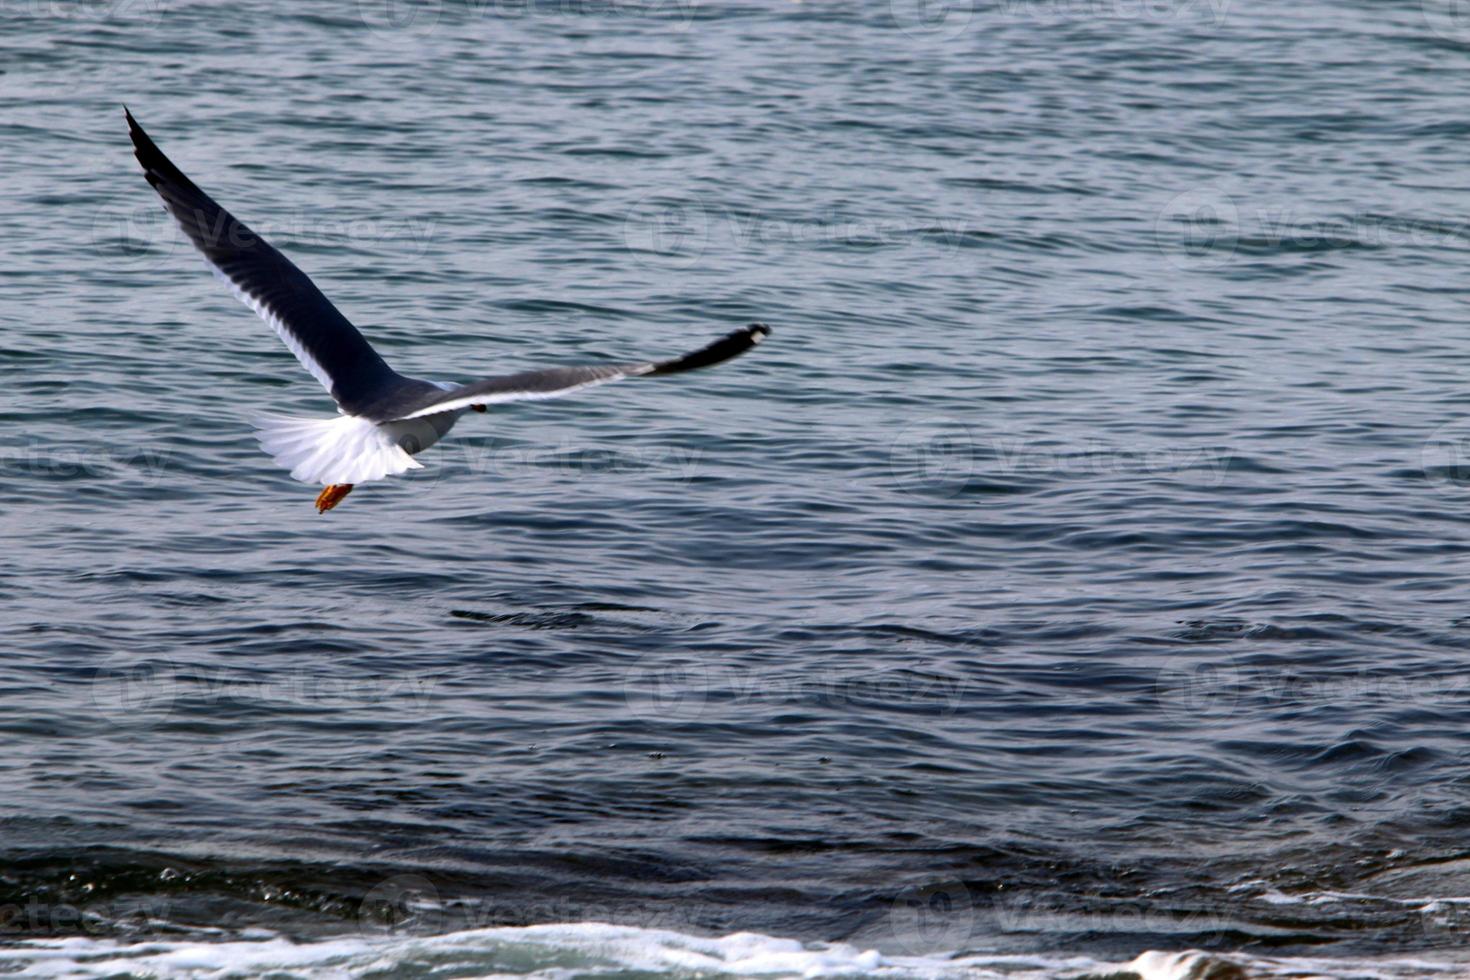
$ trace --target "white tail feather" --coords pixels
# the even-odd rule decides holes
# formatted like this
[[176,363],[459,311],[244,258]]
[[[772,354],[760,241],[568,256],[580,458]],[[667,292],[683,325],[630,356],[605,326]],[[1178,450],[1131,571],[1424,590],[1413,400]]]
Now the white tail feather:
[[291,471],[291,476],[299,481],[326,485],[363,483],[423,467],[399,446],[392,435],[370,420],[348,415],[325,419],[307,419],[268,417],[255,420],[256,436],[262,448],[278,463]]

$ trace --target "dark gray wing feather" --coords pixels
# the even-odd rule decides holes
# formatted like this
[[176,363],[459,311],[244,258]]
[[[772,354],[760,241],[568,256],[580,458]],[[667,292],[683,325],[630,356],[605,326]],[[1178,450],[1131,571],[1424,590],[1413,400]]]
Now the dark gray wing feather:
[[136,154],[147,179],[188,238],[227,284],[277,331],[285,343],[348,414],[359,414],[381,401],[385,390],[404,380],[392,371],[356,328],[327,299],[301,270],[197,187],[159,149],[129,113],[125,112]]
[[585,366],[544,369],[491,378],[445,391],[434,392],[394,405],[390,413],[375,420],[383,421],[414,418],[481,405],[559,397],[581,389],[625,378],[679,373],[715,365],[739,355],[762,341],[771,331],[766,325],[757,323],[740,329],[692,353],[670,361]]

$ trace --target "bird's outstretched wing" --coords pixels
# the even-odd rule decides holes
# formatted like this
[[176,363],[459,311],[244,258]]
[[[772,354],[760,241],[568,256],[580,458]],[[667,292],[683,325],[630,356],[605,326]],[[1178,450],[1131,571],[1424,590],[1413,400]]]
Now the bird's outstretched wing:
[[345,413],[357,414],[379,400],[384,389],[398,378],[350,321],[336,309],[301,270],[202,191],[166,157],[125,108],[125,113],[136,155],[148,181],[162,198],[165,207],[217,274],[237,296],[264,319],[313,376],[331,393]]
[[375,421],[406,420],[481,405],[527,400],[539,400],[559,397],[586,388],[625,378],[673,374],[714,365],[735,357],[761,342],[771,331],[766,325],[757,323],[740,329],[698,350],[677,359],[660,362],[579,366],[538,370],[491,378],[445,391],[428,393],[407,403],[394,406],[390,414]]

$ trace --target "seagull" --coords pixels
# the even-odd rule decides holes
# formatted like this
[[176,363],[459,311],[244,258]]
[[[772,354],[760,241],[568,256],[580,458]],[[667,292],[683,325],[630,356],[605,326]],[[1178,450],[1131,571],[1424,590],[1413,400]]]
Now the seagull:
[[315,503],[319,514],[333,509],[358,485],[423,467],[414,457],[443,438],[466,411],[486,412],[487,405],[554,398],[624,378],[668,375],[716,365],[744,353],[770,335],[768,325],[751,323],[691,353],[667,361],[556,367],[488,378],[463,385],[405,377],[392,370],[358,330],[290,260],[200,190],[164,155],[124,106],[135,155],[164,206],[221,281],[266,322],[337,403],[339,416],[325,419],[266,418],[255,421],[256,436],[263,450],[301,482],[324,485]]

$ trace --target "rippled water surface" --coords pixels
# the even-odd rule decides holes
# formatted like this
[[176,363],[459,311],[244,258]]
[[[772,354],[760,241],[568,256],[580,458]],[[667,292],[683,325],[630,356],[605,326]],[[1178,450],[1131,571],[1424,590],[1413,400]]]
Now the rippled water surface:
[[[0,2],[0,367],[0,486],[0,930],[6,971],[399,970],[398,975],[597,970],[1077,975],[1153,951],[1212,950],[1221,970],[1453,976],[1470,929],[1470,26],[1449,3],[740,3],[86,3]],[[401,372],[457,381],[551,363],[677,354],[752,319],[772,324],[770,343],[720,369],[473,414],[408,477],[363,486],[329,516],[252,442],[253,415],[330,416],[330,399],[171,229],[129,151],[123,102],[188,175],[295,259]],[[783,937],[757,949],[681,946],[736,931]],[[589,923],[641,928],[643,946]],[[561,923],[571,932],[469,932]]]

